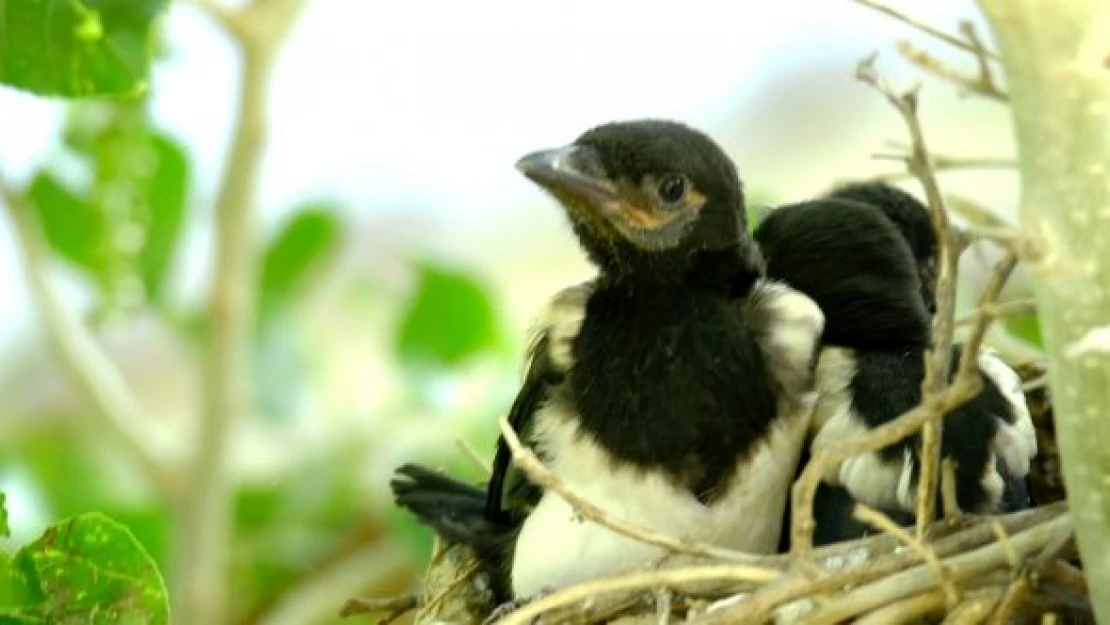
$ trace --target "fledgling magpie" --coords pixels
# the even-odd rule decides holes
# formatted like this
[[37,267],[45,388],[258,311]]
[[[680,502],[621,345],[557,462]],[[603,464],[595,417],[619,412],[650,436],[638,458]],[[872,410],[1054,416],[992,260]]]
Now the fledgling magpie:
[[[533,153],[519,160],[517,168],[561,202],[572,228],[599,275],[590,281],[561,291],[550,303],[529,347],[523,384],[509,412],[509,422],[559,480],[616,517],[662,533],[752,552],[773,552],[777,547],[786,497],[796,469],[812,406],[813,368],[824,316],[812,301],[791,288],[763,279],[763,260],[746,229],[742,187],[734,164],[708,136],[687,126],[670,121],[650,120],[604,124],[588,131],[566,147]],[[512,463],[508,445],[499,440],[491,479],[483,490],[411,464],[400,468],[392,484],[397,502],[450,541],[473,546],[486,568],[499,601],[527,599],[543,592],[641,565],[663,554],[660,549],[578,519],[563,498],[529,481]]]
[[[931,316],[935,311],[936,242],[926,208],[912,196],[886,183],[857,183],[840,187],[819,199],[775,209],[754,233],[768,261],[768,276],[783,280],[815,299],[827,317],[817,372],[819,399],[814,410],[814,435],[807,452],[816,452],[892,419],[920,403],[925,353],[930,341]],[[1017,374],[994,353],[984,348],[977,357],[984,390],[945,418],[941,456],[954,459],[958,502],[963,510],[975,512],[1007,511],[1028,505],[1024,481],[1037,444]],[[920,438],[915,435],[874,454],[861,455],[844,462],[828,477],[817,494],[815,543],[821,544],[858,537],[868,529],[850,515],[856,499],[881,510],[903,523],[912,523],[915,504]],[[961,346],[953,346],[951,375],[956,372]]]

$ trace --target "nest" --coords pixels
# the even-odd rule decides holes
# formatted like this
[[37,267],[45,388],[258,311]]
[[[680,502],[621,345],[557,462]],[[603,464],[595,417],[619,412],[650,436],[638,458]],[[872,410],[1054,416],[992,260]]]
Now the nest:
[[[1025,393],[1036,425],[1040,452],[1031,469],[1030,481],[1036,507],[1004,516],[951,515],[929,527],[922,541],[882,517],[862,516],[885,532],[862,539],[814,549],[807,554],[733,557],[727,552],[698,553],[697,546],[631,529],[612,527],[683,554],[682,565],[662,559],[649,567],[568,587],[498,614],[501,625],[533,623],[664,623],[668,622],[719,623],[799,622],[829,624],[856,620],[861,623],[954,622],[1039,623],[1048,615],[1060,623],[1094,623],[1084,577],[1079,567],[1055,443],[1051,404],[1042,366],[1027,364],[1015,367],[1024,380],[1033,384]],[[419,595],[379,601],[352,602],[349,612],[387,611],[392,618],[413,609],[415,624],[448,623],[476,625],[488,622],[497,607],[473,552],[463,545],[444,545],[437,543]],[[614,523],[588,508],[581,509],[584,522]],[[526,457],[517,459],[532,473]]]

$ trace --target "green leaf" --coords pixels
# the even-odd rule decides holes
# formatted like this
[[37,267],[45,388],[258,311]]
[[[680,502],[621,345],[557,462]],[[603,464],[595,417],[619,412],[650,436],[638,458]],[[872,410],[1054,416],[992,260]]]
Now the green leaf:
[[178,243],[184,221],[189,179],[189,162],[184,150],[175,140],[164,134],[152,133],[150,139],[151,155],[153,159],[151,176],[143,185],[148,209],[148,220],[144,244],[139,253],[140,270],[145,289],[149,298],[156,301],[161,299],[166,275]]
[[40,95],[69,98],[136,95],[145,92],[148,84],[152,49],[152,24],[168,4],[168,0],[0,0],[0,83]]
[[457,365],[473,356],[496,348],[499,340],[498,325],[493,303],[487,292],[480,283],[465,273],[428,263],[418,264],[419,277],[414,296],[403,315],[396,337],[396,349],[401,359],[410,363],[449,367]]
[[163,624],[169,621],[169,609],[166,589],[161,575],[153,561],[126,527],[98,512],[72,517],[48,529],[38,540],[17,552],[11,569],[26,582],[20,604],[6,608],[7,616],[37,619],[50,623],[72,623],[105,624],[136,623]]
[[67,261],[94,274],[100,270],[104,262],[101,246],[104,235],[104,225],[102,217],[93,205],[69,190],[49,172],[39,172],[32,181],[27,194],[30,205],[36,212],[48,244]]
[[11,534],[8,514],[6,506],[6,497],[4,493],[0,491],[0,537],[9,538]]
[[1014,335],[1031,344],[1039,348],[1043,349],[1044,345],[1042,336],[1041,327],[1038,314],[1034,312],[1020,315],[1014,315],[1007,317],[1004,323],[1007,330]]
[[335,250],[340,239],[341,224],[334,206],[324,201],[316,201],[295,209],[292,215],[268,244],[263,257],[260,279],[260,316],[268,317],[281,308],[309,283]]

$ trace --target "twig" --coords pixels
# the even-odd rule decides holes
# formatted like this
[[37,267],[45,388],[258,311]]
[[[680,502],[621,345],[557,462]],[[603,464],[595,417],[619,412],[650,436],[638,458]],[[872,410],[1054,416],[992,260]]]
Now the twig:
[[230,434],[234,420],[252,414],[250,359],[257,267],[255,220],[256,189],[267,130],[266,111],[270,73],[286,32],[301,10],[303,0],[256,0],[240,10],[223,9],[213,2],[203,2],[222,26],[236,22],[243,27],[225,30],[237,45],[242,59],[242,82],[230,150],[221,179],[216,204],[214,280],[210,288],[206,313],[210,331],[204,355],[204,399],[187,491],[179,505],[175,585],[175,621],[187,625],[224,622],[227,605],[227,584],[232,521],[232,499],[227,475]]
[[1002,597],[989,621],[990,625],[1006,625],[1009,621],[1014,612],[1024,599],[1030,589],[1030,585],[1028,581],[1024,576],[1020,576],[1011,583]]
[[388,615],[381,620],[378,624],[387,623],[416,608],[419,602],[419,596],[414,594],[408,594],[393,597],[381,598],[370,598],[366,599],[356,598],[348,600],[340,612],[340,616],[347,617],[363,614],[384,612]]
[[1031,299],[1020,299],[994,304],[971,312],[956,320],[956,327],[973,324],[981,315],[988,315],[996,319],[1004,317],[1021,315],[1035,313],[1037,310],[1037,304],[1035,300]]
[[[740,603],[696,620],[701,624],[719,623],[762,622],[779,606],[816,593],[830,592],[852,585],[863,583],[906,570],[920,563],[920,559],[915,552],[892,553],[892,537],[881,534],[851,544],[858,545],[849,553],[887,553],[888,555],[849,567],[831,565],[829,556],[819,556],[834,548],[824,547],[815,551],[815,559],[829,571],[813,577],[794,574],[767,585],[753,593]],[[937,541],[931,546],[941,558],[975,549],[991,542],[994,536],[988,524],[978,522],[970,528]],[[1061,502],[1053,505],[1009,515],[998,519],[1012,532],[1018,532],[1041,525],[1066,513],[1066,503]],[[840,553],[831,560],[843,561],[845,545],[835,546]]]
[[965,196],[949,192],[946,196],[946,204],[949,209],[960,216],[971,225],[996,228],[1012,228],[1012,225],[987,207]]
[[992,58],[999,58],[989,51],[983,43],[973,22],[966,20],[962,20],[959,25],[960,32],[972,46],[979,66],[979,82],[985,91],[1001,94],[1002,92],[997,86],[990,62]]
[[875,10],[889,16],[950,45],[977,55],[982,55],[992,59],[999,58],[996,54],[975,45],[942,30],[931,26],[896,10],[877,0],[853,0],[857,3]]
[[48,278],[49,253],[41,229],[24,194],[0,174],[0,202],[5,206],[13,227],[14,242],[21,252],[24,275],[47,335],[70,381],[81,394],[104,430],[112,435],[129,456],[134,458],[141,469],[141,473],[166,495],[172,496],[177,486],[174,467],[180,460],[181,449],[157,449],[166,438],[158,436],[152,420],[147,418],[119,369],[92,335],[63,302]]
[[482,458],[480,454],[476,451],[472,445],[462,438],[456,438],[456,445],[460,450],[478,469],[482,471],[484,475],[488,476],[492,474],[492,470],[488,462]]
[[929,591],[879,608],[856,621],[854,625],[889,625],[916,622],[928,616],[942,614],[945,608],[945,602],[943,593],[936,591]]
[[[756,563],[764,560],[760,556],[697,542],[672,537],[643,528],[615,517],[576,493],[556,476],[529,450],[522,443],[505,416],[500,416],[499,423],[501,433],[512,454],[514,462],[537,484],[560,495],[582,517],[617,533],[641,542],[658,546],[673,552],[740,563]],[[778,571],[765,569],[765,573],[777,575]]]
[[[920,592],[932,586],[935,581],[932,571],[925,567],[917,567],[860,587],[838,596],[808,617],[807,622],[817,625],[837,623],[875,608]],[[954,580],[960,581],[984,574],[1008,563],[1008,558],[1002,545],[995,543],[943,560]],[[1013,536],[1011,541],[1015,550],[1023,557],[1037,551],[1063,531],[1070,531],[1071,523],[1070,517],[1064,516]]]
[[656,613],[656,621],[657,625],[667,625],[671,622],[672,600],[672,592],[668,589],[663,588],[655,591],[654,593]]
[[945,602],[949,607],[955,606],[960,600],[960,592],[939,560],[935,552],[896,524],[887,516],[865,505],[857,503],[853,515],[858,519],[881,531],[885,532],[895,537],[922,557],[925,562],[934,572],[942,589]]
[[1004,528],[996,521],[991,523],[992,530],[998,538],[999,543],[1003,548],[1005,552],[1011,568],[1016,571],[1020,566],[1020,559],[1011,542],[1009,535]]
[[[908,61],[929,74],[954,84],[961,88],[966,93],[972,93],[1002,103],[1009,103],[1009,95],[997,86],[989,72],[989,61],[980,65],[980,74],[975,77],[971,77],[949,67],[926,51],[916,48],[908,41],[899,41],[896,46],[897,51]],[[987,75],[982,73],[985,66],[988,70]]]
[[946,458],[942,461],[941,470],[941,488],[943,511],[945,520],[954,520],[959,518],[962,513],[958,502],[956,482],[954,463],[951,458]]
[[991,613],[999,603],[1005,592],[999,588],[987,588],[976,592],[973,597],[971,595],[945,618],[942,625],[976,625],[983,622]]
[[778,572],[749,566],[733,564],[729,565],[706,565],[649,571],[639,571],[627,574],[601,578],[571,586],[550,594],[511,613],[499,621],[499,625],[523,625],[544,614],[571,606],[586,600],[594,600],[602,595],[624,591],[647,591],[657,588],[677,589],[692,585],[708,583],[766,582],[778,576]]
[[[878,74],[874,66],[877,55],[872,55],[858,64],[856,74],[858,79],[872,86],[894,106],[905,122],[910,136],[910,155],[907,166],[924,188],[937,246],[936,313],[934,317],[931,348],[927,351],[922,389],[923,400],[941,393],[948,385],[948,374],[951,356],[957,273],[960,247],[950,228],[945,201],[937,182],[932,160],[917,114],[917,87],[899,95]],[[939,475],[939,461],[942,424],[940,418],[925,422],[922,432],[919,477],[917,491],[916,524],[919,539],[934,516],[935,495]]]
[[[1012,169],[1016,167],[1016,163],[1013,159],[982,157],[958,157],[933,154],[935,172],[975,169]],[[891,182],[914,176],[907,170],[877,174],[873,179]],[[871,155],[874,160],[896,160],[904,162],[908,156],[902,154],[878,153]]]

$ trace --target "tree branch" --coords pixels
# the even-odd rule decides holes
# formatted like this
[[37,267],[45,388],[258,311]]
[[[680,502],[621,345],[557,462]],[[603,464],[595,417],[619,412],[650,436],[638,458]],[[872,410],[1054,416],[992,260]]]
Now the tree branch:
[[49,253],[38,222],[23,193],[0,174],[0,202],[5,206],[13,228],[14,239],[21,254],[24,275],[47,335],[69,380],[91,408],[90,414],[98,419],[98,424],[137,462],[145,478],[149,479],[163,494],[172,495],[177,486],[174,467],[181,459],[182,449],[168,445],[171,441],[160,435],[153,421],[146,415],[117,367],[90,332],[68,309],[50,283],[48,275]]
[[995,59],[997,55],[976,45],[976,44],[962,39],[907,15],[877,0],[854,0],[856,3],[875,10],[948,44],[976,55],[982,55],[988,58]]
[[1005,104],[1009,102],[1009,95],[996,85],[988,60],[980,56],[979,74],[975,76],[968,76],[947,66],[941,61],[923,50],[916,48],[908,41],[900,41],[896,46],[897,51],[908,61],[922,70],[938,78],[959,86],[963,92],[978,95],[997,102]]
[[242,61],[242,81],[233,135],[215,206],[216,225],[213,276],[206,312],[209,332],[204,357],[204,402],[191,469],[189,486],[179,505],[175,586],[175,621],[187,625],[225,622],[227,605],[227,585],[232,516],[232,494],[227,472],[230,433],[234,420],[252,414],[250,353],[252,346],[257,265],[255,218],[256,189],[267,128],[266,109],[271,71],[284,36],[304,5],[302,0],[257,0],[238,11],[210,2],[202,2],[238,45]]

